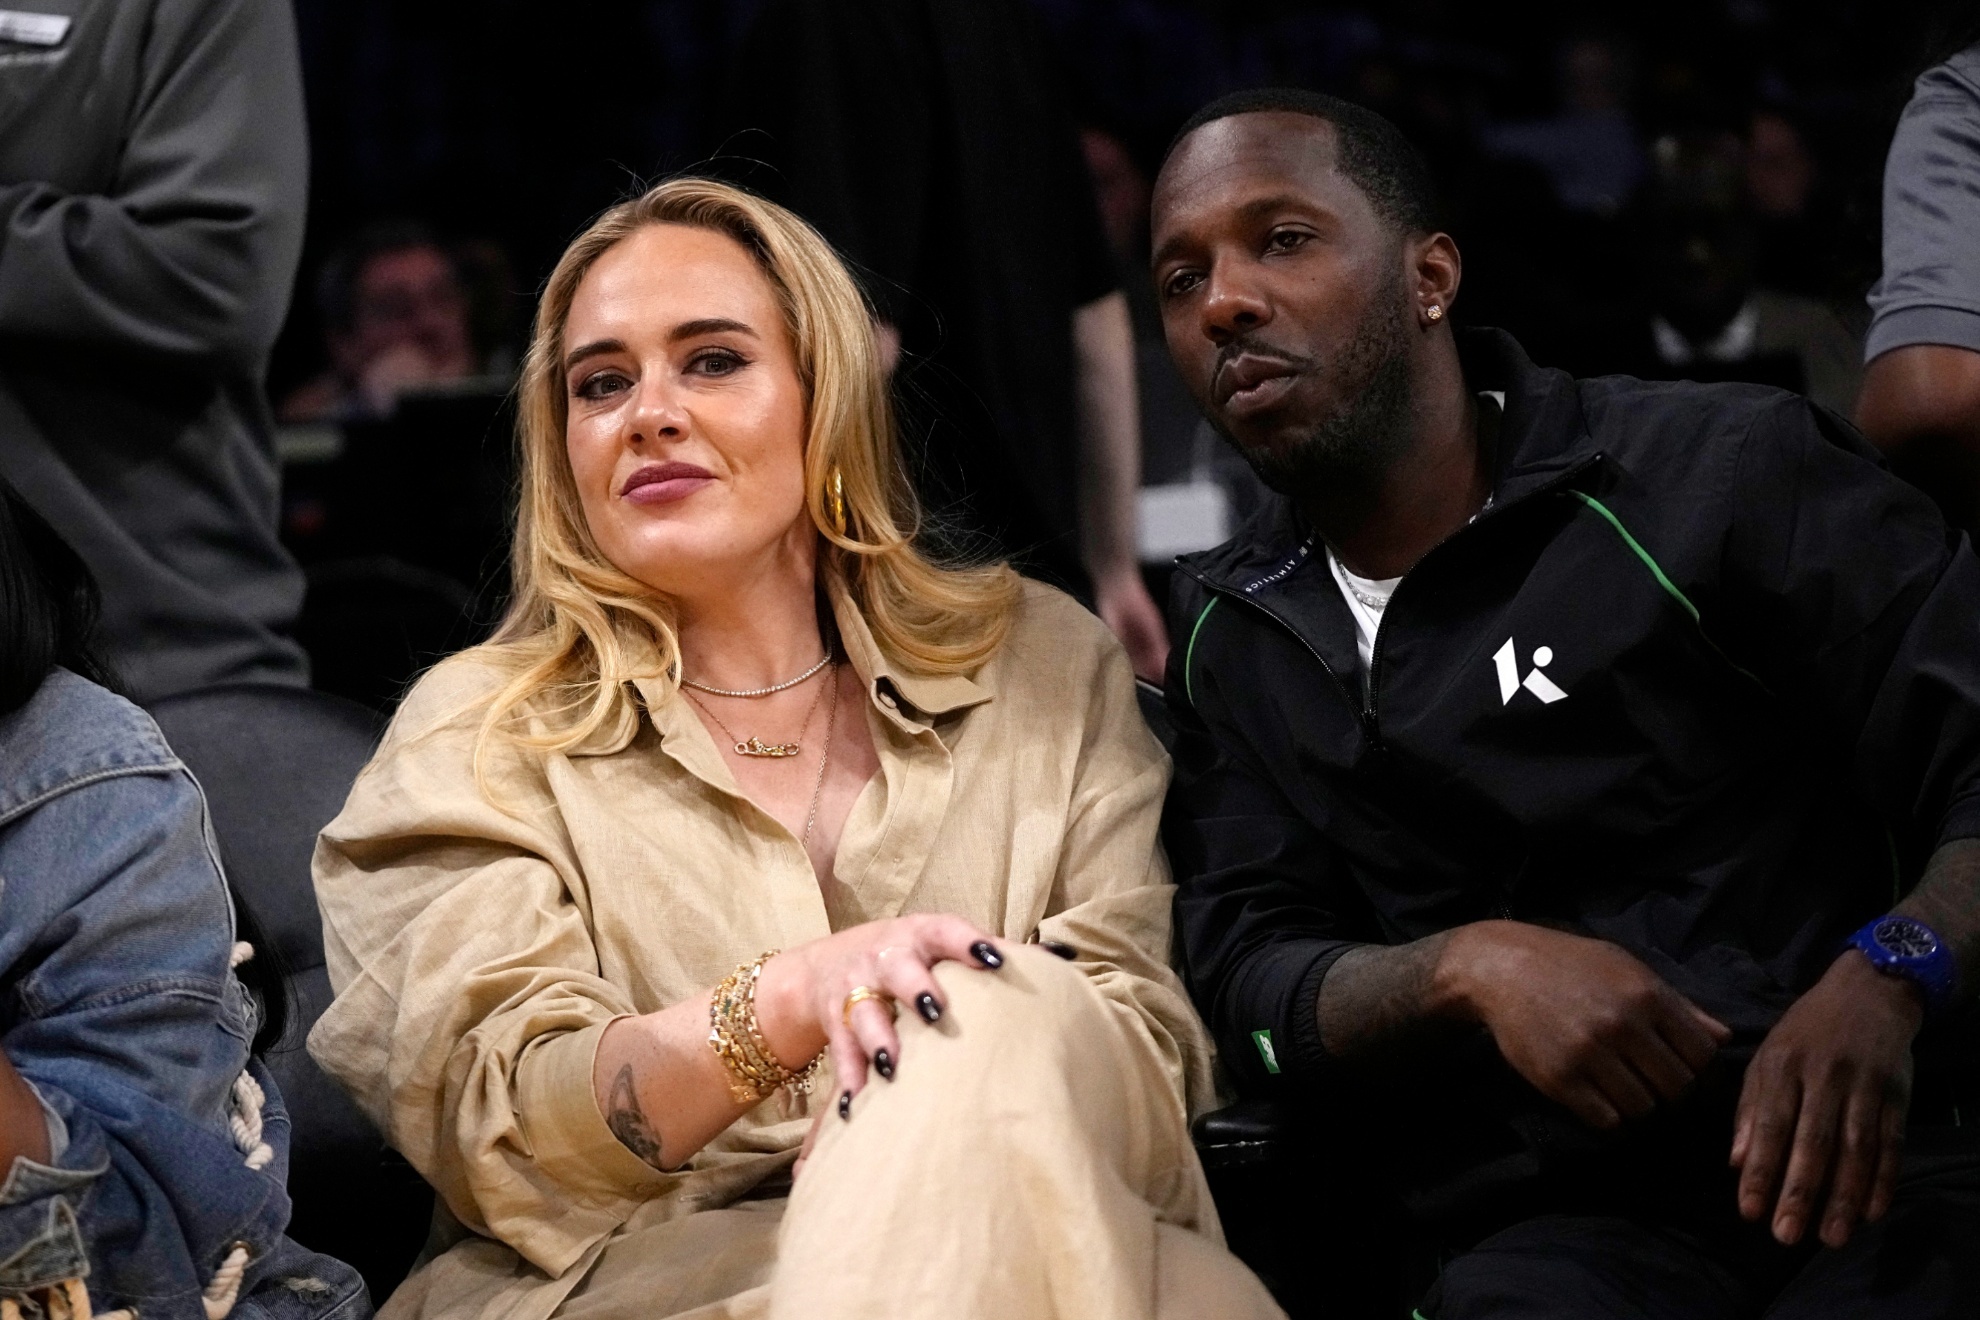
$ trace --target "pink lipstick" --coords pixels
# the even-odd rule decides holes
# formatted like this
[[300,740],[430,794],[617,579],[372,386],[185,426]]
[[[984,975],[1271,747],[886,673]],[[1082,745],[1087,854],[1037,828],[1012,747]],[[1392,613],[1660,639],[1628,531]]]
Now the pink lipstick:
[[619,492],[621,498],[633,503],[647,505],[667,504],[686,498],[714,480],[713,474],[697,466],[680,462],[644,465],[628,477]]

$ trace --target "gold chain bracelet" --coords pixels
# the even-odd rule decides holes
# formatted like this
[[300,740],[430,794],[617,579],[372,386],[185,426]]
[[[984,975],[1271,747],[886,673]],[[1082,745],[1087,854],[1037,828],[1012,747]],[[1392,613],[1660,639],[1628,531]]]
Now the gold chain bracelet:
[[826,1055],[822,1050],[799,1070],[786,1069],[776,1059],[762,1033],[755,1009],[755,990],[764,964],[778,952],[772,949],[750,963],[742,964],[717,986],[711,998],[709,1014],[711,1029],[707,1040],[729,1073],[731,1095],[737,1103],[759,1103],[787,1085],[798,1094],[808,1094]]

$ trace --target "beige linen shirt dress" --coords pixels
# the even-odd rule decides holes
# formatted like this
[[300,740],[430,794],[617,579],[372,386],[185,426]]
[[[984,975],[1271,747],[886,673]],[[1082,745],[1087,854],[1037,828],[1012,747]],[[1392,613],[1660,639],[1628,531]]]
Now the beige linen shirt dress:
[[[844,594],[832,601],[846,655],[862,681],[879,765],[845,823],[834,874],[821,885],[796,837],[744,797],[698,718],[659,684],[637,684],[648,713],[632,736],[549,757],[495,744],[485,764],[496,806],[476,787],[472,747],[495,670],[471,651],[441,664],[418,684],[317,849],[314,868],[335,1000],[310,1035],[310,1049],[440,1194],[453,1242],[396,1294],[387,1315],[546,1317],[609,1283],[622,1300],[599,1313],[718,1316],[806,1312],[768,1300],[791,1166],[814,1111],[837,1100],[828,1076],[808,1099],[783,1092],[753,1109],[674,1174],[655,1171],[614,1139],[592,1098],[592,1055],[607,1023],[703,993],[742,962],[864,922],[917,911],[958,913],[1011,940],[1053,939],[1075,947],[1082,979],[1045,954],[1016,956],[1019,978],[944,967],[945,987],[977,976],[993,998],[1029,984],[1113,1024],[1109,1054],[1089,1058],[1136,1106],[1127,1179],[1165,1230],[1176,1228],[1231,1268],[1187,1135],[1187,1115],[1211,1102],[1208,1040],[1169,963],[1171,886],[1156,835],[1169,762],[1141,720],[1125,655],[1099,622],[1062,593],[1028,583],[1008,642],[972,677],[919,677],[891,665]],[[940,1035],[906,1014],[896,1104],[910,1105],[918,1037]],[[859,1129],[872,1085],[849,1126],[833,1119],[799,1186],[819,1181],[837,1131]],[[959,1091],[1033,1084],[1018,1066]],[[1106,1280],[1105,1295],[1150,1296],[1143,1280]],[[1054,1031],[1052,1010],[1038,1010],[1036,1030]],[[906,1149],[895,1161],[944,1163]],[[969,1132],[920,1138],[970,1143]]]

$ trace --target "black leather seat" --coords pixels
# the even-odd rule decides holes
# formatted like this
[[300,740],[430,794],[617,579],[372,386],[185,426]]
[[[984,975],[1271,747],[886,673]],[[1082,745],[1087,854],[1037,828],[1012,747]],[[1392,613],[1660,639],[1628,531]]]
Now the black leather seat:
[[271,685],[229,685],[173,696],[150,708],[171,746],[191,769],[205,791],[229,880],[270,948],[259,951],[281,967],[288,997],[289,1027],[265,1058],[282,1091],[293,1127],[289,1188],[294,1207],[290,1233],[298,1242],[351,1263],[363,1274],[375,1300],[381,1302],[404,1276],[424,1241],[433,1203],[430,1189],[387,1145],[338,1085],[321,1072],[303,1048],[308,1031],[331,998],[309,865],[317,833],[338,811],[381,734],[381,718],[360,705],[326,693]]
[[[1357,1130],[1355,1119],[1317,1106],[1298,1113],[1271,1099],[1243,1099],[1197,1118],[1192,1135],[1231,1250],[1260,1276],[1292,1320],[1405,1320],[1428,1278],[1422,1274],[1419,1244],[1376,1188],[1378,1154],[1354,1149],[1340,1134]],[[1137,694],[1143,716],[1165,748],[1172,750],[1177,732],[1159,688],[1138,681]]]

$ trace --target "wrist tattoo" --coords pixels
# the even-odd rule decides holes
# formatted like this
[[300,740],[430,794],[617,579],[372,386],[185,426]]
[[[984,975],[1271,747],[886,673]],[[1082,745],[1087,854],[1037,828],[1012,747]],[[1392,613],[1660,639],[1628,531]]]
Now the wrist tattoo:
[[633,1068],[629,1063],[621,1068],[613,1083],[609,1094],[606,1117],[608,1128],[624,1146],[643,1161],[656,1168],[660,1168],[662,1155],[659,1135],[643,1113],[635,1088]]

